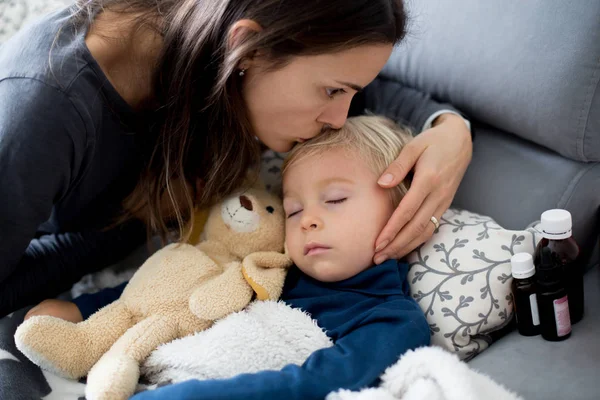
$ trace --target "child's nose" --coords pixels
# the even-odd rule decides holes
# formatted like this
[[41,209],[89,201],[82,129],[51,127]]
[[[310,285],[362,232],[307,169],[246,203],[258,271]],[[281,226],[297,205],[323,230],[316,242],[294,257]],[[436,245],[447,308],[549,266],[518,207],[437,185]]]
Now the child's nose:
[[321,229],[323,224],[321,219],[314,215],[307,215],[305,214],[302,219],[302,220],[301,224],[303,229],[309,231],[314,230]]

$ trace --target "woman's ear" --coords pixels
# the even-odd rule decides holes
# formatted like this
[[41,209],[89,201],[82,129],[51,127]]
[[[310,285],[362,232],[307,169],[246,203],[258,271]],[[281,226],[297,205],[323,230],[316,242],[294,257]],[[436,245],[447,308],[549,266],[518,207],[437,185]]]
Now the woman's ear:
[[[262,28],[256,21],[249,19],[242,19],[235,22],[229,31],[228,40],[228,45],[229,51],[234,51],[239,47],[250,37],[256,34],[262,30]],[[244,56],[237,67],[244,72],[249,69],[253,60],[254,54],[244,54]]]
[[256,21],[249,19],[243,19],[235,22],[232,26],[229,31],[228,38],[228,45],[229,49],[235,49],[241,44],[249,37],[259,32],[263,29]]

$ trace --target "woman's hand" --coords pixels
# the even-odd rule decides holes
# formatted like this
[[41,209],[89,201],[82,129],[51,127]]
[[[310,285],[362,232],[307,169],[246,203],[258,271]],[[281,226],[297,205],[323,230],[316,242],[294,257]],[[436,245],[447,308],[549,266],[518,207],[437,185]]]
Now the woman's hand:
[[82,315],[75,303],[67,301],[55,299],[49,299],[43,301],[28,312],[24,318],[24,321],[34,316],[48,315],[76,323],[83,321]]
[[419,134],[404,148],[399,156],[382,175],[379,181],[380,186],[388,188],[398,185],[414,167],[414,176],[409,190],[376,240],[376,253],[373,260],[377,264],[391,258],[402,258],[430,238],[436,229],[431,220],[432,215],[439,220],[444,212],[449,208],[472,157],[472,144],[471,135],[463,119],[455,114],[443,114],[436,119],[433,127]]

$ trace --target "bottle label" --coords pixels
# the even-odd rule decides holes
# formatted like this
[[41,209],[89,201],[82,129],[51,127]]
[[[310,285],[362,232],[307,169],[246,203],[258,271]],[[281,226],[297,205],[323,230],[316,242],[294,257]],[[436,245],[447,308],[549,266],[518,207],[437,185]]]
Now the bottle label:
[[538,308],[536,293],[532,294],[531,294],[529,298],[531,311],[532,315],[532,320],[533,326],[537,326],[541,324],[540,323]]
[[568,296],[563,297],[553,301],[554,306],[554,310],[557,332],[557,336],[560,337],[567,335],[571,332],[571,326],[569,310],[568,301]]

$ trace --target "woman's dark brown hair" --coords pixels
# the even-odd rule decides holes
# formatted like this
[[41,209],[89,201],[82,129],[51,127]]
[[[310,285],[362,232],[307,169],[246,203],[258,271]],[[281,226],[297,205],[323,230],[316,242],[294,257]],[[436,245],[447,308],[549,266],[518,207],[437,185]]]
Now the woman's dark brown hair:
[[[163,46],[154,74],[154,102],[160,106],[153,112],[159,122],[151,141],[146,168],[136,188],[126,201],[128,216],[138,215],[142,209],[149,228],[165,237],[169,231],[169,221],[175,220],[179,228],[179,239],[186,239],[186,227],[195,207],[208,206],[241,186],[249,167],[260,163],[260,148],[251,127],[242,96],[242,79],[237,72],[241,60],[259,51],[278,69],[296,56],[330,53],[368,44],[397,43],[405,34],[405,13],[402,0],[76,0],[72,18],[83,24],[88,23],[102,10],[139,13],[139,24],[154,22],[153,28],[162,36]],[[247,38],[233,49],[228,46],[228,37],[231,26],[240,19],[254,19],[263,29]]]

